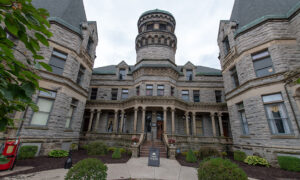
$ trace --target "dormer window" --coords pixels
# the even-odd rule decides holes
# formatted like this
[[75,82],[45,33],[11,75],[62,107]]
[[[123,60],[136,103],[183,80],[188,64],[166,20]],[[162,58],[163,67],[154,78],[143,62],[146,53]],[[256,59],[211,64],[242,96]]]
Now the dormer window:
[[148,24],[146,27],[146,29],[147,31],[155,29],[154,28],[154,24]]
[[223,45],[224,51],[225,56],[227,56],[230,50],[230,46],[228,38],[228,36],[226,36],[223,41]]
[[186,78],[188,81],[192,81],[193,79],[193,70],[191,69],[187,69],[186,72]]
[[125,79],[126,71],[125,69],[120,69],[119,72],[119,80],[124,80]]

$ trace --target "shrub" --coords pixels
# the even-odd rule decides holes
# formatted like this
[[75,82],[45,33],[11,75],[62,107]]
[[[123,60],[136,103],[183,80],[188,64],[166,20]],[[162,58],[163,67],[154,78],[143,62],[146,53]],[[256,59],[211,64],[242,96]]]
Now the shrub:
[[93,143],[89,143],[87,147],[87,153],[90,155],[103,155],[107,154],[108,147],[102,142],[91,142]]
[[126,149],[122,148],[120,148],[120,150],[121,154],[126,153]]
[[120,159],[121,157],[121,155],[120,148],[116,148],[113,153],[112,156],[113,159]]
[[72,143],[71,146],[71,150],[77,150],[78,148],[78,144],[74,143]]
[[203,147],[199,149],[198,154],[198,159],[202,160],[206,158],[213,157],[219,157],[220,155],[219,151],[217,149],[209,147]]
[[224,157],[228,156],[227,152],[221,152],[221,156]]
[[187,152],[182,152],[181,154],[184,156],[188,155],[187,154]]
[[278,162],[280,166],[280,168],[285,170],[292,171],[300,172],[300,159],[296,157],[284,156],[279,156],[277,157],[278,161]]
[[258,165],[265,166],[269,167],[269,164],[267,160],[263,158],[256,156],[247,156],[247,158],[243,161],[246,163],[250,165]]
[[198,179],[201,180],[246,180],[248,179],[246,173],[234,163],[227,159],[218,158],[214,158],[209,160],[201,162],[198,171]]
[[132,151],[129,149],[127,149],[126,152],[128,156],[131,156],[132,155]]
[[110,152],[115,152],[113,151],[117,148],[113,147],[109,147],[108,150]]
[[234,160],[241,161],[243,162],[246,158],[247,156],[244,152],[240,151],[234,151]]
[[33,146],[25,145],[27,146],[22,146],[19,151],[18,158],[19,159],[26,159],[33,158],[38,150],[38,146]]
[[197,159],[193,151],[191,150],[189,150],[186,156],[186,161],[192,163],[198,162],[197,161]]
[[105,180],[107,176],[107,166],[103,164],[100,160],[92,158],[89,158],[82,160],[75,164],[68,172],[65,178],[65,180],[82,179],[86,179],[86,180],[90,179]]
[[53,150],[49,152],[48,156],[56,158],[67,157],[69,153],[67,151],[63,150]]

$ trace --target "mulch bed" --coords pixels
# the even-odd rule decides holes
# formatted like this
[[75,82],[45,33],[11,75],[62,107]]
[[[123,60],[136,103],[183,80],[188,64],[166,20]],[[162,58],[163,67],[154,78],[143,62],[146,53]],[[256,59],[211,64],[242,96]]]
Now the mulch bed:
[[[45,156],[41,156],[31,159],[21,160],[17,160],[16,165],[17,166],[30,166],[34,167],[33,169],[25,170],[26,171],[21,171],[11,174],[4,176],[0,176],[0,179],[7,176],[12,176],[22,174],[26,174],[31,173],[48,170],[55,169],[64,168],[64,164],[67,159],[67,157],[63,158],[52,158]],[[79,161],[88,158],[94,158],[99,159],[104,163],[112,164],[113,163],[126,163],[130,158],[130,156],[126,153],[122,153],[122,157],[119,159],[112,159],[112,152],[110,152],[106,155],[105,156],[93,155],[88,155],[85,150],[77,150],[79,151],[74,151],[72,154],[72,159],[73,165]]]
[[[252,166],[245,163],[233,160],[233,158],[232,157],[228,158],[233,162],[237,164],[241,168],[245,171],[248,176],[248,177],[255,178],[261,180],[277,180],[281,179],[290,180],[300,180],[300,172],[294,172],[283,170],[279,168],[258,166]],[[199,166],[200,161],[196,163],[189,163],[185,161],[185,156],[184,156],[180,154],[176,156],[177,161],[183,166],[193,167],[198,168]]]

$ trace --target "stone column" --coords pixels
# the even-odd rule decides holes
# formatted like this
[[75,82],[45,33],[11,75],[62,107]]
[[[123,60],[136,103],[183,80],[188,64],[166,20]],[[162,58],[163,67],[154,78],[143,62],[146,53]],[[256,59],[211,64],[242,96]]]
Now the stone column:
[[123,128],[124,118],[124,114],[125,116],[124,110],[121,110],[121,119],[119,129],[119,133],[123,133]]
[[146,109],[147,108],[143,107],[142,112],[142,133],[146,132],[145,131],[145,117]]
[[188,116],[189,118],[189,113],[187,112],[185,113],[186,123],[186,135],[190,135],[189,125],[189,121]]
[[94,115],[94,109],[92,109],[91,112],[90,118],[89,122],[88,131],[91,131],[92,123]]
[[216,136],[216,132],[215,121],[215,113],[213,112],[210,113],[212,123],[213,133],[214,138]]
[[134,126],[133,129],[135,135],[137,131],[137,116],[138,108],[134,108]]
[[114,116],[115,114],[114,118],[113,131],[115,133],[117,133],[117,129],[118,115],[118,110],[115,110],[115,112]]
[[196,113],[194,112],[192,112],[192,116],[193,128],[193,135],[196,136]]
[[157,122],[157,116],[156,111],[152,111],[152,117],[151,124],[152,123],[154,123],[156,124],[155,128],[154,126],[153,128],[152,124],[151,125],[151,130],[153,137],[152,135],[153,139],[157,139]]
[[172,120],[171,118],[172,122],[172,135],[175,135],[175,109],[172,108],[171,110],[172,118],[171,116]]
[[220,136],[224,136],[224,133],[222,121],[222,114],[220,113],[218,113],[218,119],[220,130]]
[[101,109],[97,110],[96,123],[94,128],[93,129],[94,132],[96,132],[99,124],[101,114],[101,110],[99,110]]
[[163,114],[164,112],[163,117],[164,122],[163,127],[164,125],[163,130],[164,130],[164,134],[167,133],[167,108],[164,107],[163,110]]

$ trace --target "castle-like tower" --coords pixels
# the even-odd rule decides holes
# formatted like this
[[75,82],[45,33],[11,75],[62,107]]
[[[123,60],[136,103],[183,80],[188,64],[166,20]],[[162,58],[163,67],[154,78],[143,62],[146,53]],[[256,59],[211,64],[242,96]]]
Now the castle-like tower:
[[175,29],[176,23],[175,19],[172,14],[166,11],[155,9],[156,10],[145,11],[140,17],[137,24],[139,33],[136,38],[136,42],[137,64],[144,60],[168,60],[175,64],[175,56],[177,45],[177,39],[174,33]]

